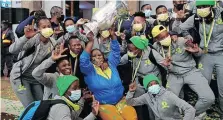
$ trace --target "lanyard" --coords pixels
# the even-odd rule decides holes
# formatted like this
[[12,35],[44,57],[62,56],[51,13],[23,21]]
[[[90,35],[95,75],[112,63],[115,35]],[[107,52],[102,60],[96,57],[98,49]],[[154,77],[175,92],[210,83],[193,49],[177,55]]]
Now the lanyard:
[[[74,69],[72,73],[74,76],[76,74],[77,64],[77,62],[78,60],[76,56],[75,62],[73,67]],[[71,57],[70,59],[70,63],[72,66]]]
[[120,19],[118,22],[118,31],[120,34],[121,27],[123,20],[124,19]]
[[[144,55],[141,55],[139,62],[134,72],[134,68],[133,67],[133,72],[134,74],[132,76],[132,82],[134,82],[135,77],[138,70],[140,66],[142,60],[142,56]],[[133,64],[133,60],[134,60],[133,58],[132,62]],[[133,65],[132,64],[132,66],[133,66]]]
[[[162,54],[165,59],[166,57],[165,53],[163,47],[163,46],[161,46]],[[168,49],[168,53],[166,53],[170,55],[168,56],[171,57],[171,44]]]
[[213,20],[211,25],[210,30],[208,34],[208,38],[207,39],[206,32],[206,28],[204,18],[203,19],[203,24],[202,22],[203,29],[204,33],[203,31],[204,37],[204,48],[205,46],[204,50],[205,48],[205,53],[209,52],[208,51],[208,45],[210,41],[211,35],[213,31],[215,20],[216,19]]

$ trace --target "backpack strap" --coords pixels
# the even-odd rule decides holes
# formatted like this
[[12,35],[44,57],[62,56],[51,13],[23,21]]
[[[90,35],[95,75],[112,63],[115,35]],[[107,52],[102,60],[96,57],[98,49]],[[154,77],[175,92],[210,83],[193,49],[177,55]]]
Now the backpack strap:
[[33,120],[46,120],[46,119],[48,116],[50,109],[53,105],[59,104],[63,104],[67,105],[67,103],[63,100],[43,100],[45,101],[41,101],[41,102],[32,119]]
[[159,64],[157,62],[153,54],[152,50],[155,50],[153,46],[151,45],[148,46],[152,49],[151,50],[149,56],[150,61],[155,65],[157,66],[160,71],[161,74],[162,86],[166,87],[167,81],[166,76],[167,78],[167,70],[166,70]]

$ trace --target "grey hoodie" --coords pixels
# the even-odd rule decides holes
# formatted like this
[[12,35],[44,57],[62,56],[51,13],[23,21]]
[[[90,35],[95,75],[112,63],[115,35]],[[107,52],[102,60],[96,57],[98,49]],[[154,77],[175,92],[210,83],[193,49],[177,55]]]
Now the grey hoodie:
[[[22,73],[24,73],[32,64],[36,58],[40,49],[40,39],[39,41],[40,34],[36,34],[33,38],[28,39],[24,36],[20,38],[12,44],[9,48],[9,52],[13,54],[15,54],[19,53],[18,58],[18,59],[21,58],[28,49],[34,46],[36,47],[35,50],[35,52],[26,57],[19,61],[15,63],[14,64],[12,70],[10,74],[10,80],[14,80],[19,78],[21,75],[20,70],[20,66],[22,66]],[[51,46],[55,46],[56,45],[56,41],[52,38],[51,37],[49,42],[51,41],[53,45]],[[52,47],[51,51],[52,51],[53,47]]]
[[[185,73],[190,71],[195,68],[196,64],[194,59],[191,53],[190,53],[185,50],[186,46],[185,44],[187,40],[182,37],[178,37],[178,40],[175,42],[172,41],[171,46],[171,48],[172,66],[169,70],[170,73],[181,75]],[[161,45],[157,42],[155,42],[153,46],[162,56],[162,49]],[[164,49],[164,53],[167,54],[168,50],[169,49]]]
[[56,81],[59,76],[59,73],[58,72],[52,73],[45,73],[46,70],[54,63],[55,63],[50,56],[49,58],[45,60],[37,67],[33,70],[32,75],[37,81],[44,85],[44,91],[43,100],[46,100],[54,98],[57,94],[58,96],[58,90],[56,85]]
[[[57,104],[52,106],[49,112],[49,114],[47,118],[47,120],[82,120],[82,118],[79,118],[79,116],[83,109],[84,104],[84,100],[82,99],[80,99],[77,104],[80,105],[80,109],[77,111],[75,111],[67,105],[63,104]],[[96,118],[93,113],[90,113],[88,116],[83,119],[84,120],[94,120]],[[63,98],[59,96],[55,96],[55,99],[61,99]]]
[[[221,53],[223,50],[223,25],[221,13],[223,10],[223,8],[220,7],[216,7],[214,11],[215,14],[214,19],[216,20],[214,26],[213,31],[211,35],[210,41],[208,47],[208,52],[211,53],[215,53],[220,51]],[[173,29],[175,29],[175,31],[189,30],[190,28],[194,27],[194,19],[195,15],[194,15],[190,17],[183,23],[182,23],[179,21],[174,21],[173,25]],[[201,39],[200,46],[203,50],[204,46],[204,37],[203,32],[204,32],[202,24],[202,22],[200,22],[199,27],[199,31]],[[210,30],[211,24],[205,24],[206,28],[206,33],[208,39],[208,34]]]
[[155,116],[155,120],[182,120],[179,110],[179,108],[183,110],[184,114],[183,120],[194,120],[195,114],[195,109],[189,104],[183,100],[179,98],[173,93],[171,91],[167,91],[165,88],[161,87],[161,89],[159,93],[155,96],[154,96],[150,93],[149,92],[142,95],[136,98],[133,98],[134,92],[128,92],[126,97],[127,103],[128,105],[135,106],[145,105],[149,106],[152,110]]
[[[159,63],[164,59],[157,51],[150,48],[151,47],[146,47],[148,48],[144,50],[144,53],[142,57],[142,60],[136,75],[137,76],[143,77],[148,74],[155,74],[156,76],[159,75],[159,69],[150,61],[149,56],[151,51],[152,51],[155,58],[158,64],[162,65],[161,66],[163,65]],[[137,58],[132,59],[132,62],[133,66],[132,66],[134,70],[136,69],[139,63],[140,59],[140,58],[135,57]],[[126,64],[129,60],[128,54],[125,54],[121,59],[120,64]],[[165,68],[167,67],[162,66]]]

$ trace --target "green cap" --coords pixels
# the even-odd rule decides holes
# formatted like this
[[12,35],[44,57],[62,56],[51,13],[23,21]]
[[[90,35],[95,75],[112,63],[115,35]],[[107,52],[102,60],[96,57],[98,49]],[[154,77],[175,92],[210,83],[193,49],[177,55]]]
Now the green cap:
[[213,6],[215,5],[215,0],[196,0],[196,6],[208,5]]
[[143,80],[143,84],[144,88],[148,89],[147,88],[149,83],[153,81],[155,81],[159,83],[159,85],[161,81],[160,81],[158,77],[153,74],[148,74],[150,75],[146,75]]
[[138,36],[134,36],[130,38],[130,40],[134,45],[135,46],[139,49],[144,50],[146,47],[147,49],[147,47],[149,43],[148,44],[148,39]]
[[70,86],[74,81],[78,80],[79,79],[75,76],[69,75],[63,75],[65,76],[61,76],[58,78],[57,79],[56,83],[60,97],[61,96],[65,95],[64,94]]

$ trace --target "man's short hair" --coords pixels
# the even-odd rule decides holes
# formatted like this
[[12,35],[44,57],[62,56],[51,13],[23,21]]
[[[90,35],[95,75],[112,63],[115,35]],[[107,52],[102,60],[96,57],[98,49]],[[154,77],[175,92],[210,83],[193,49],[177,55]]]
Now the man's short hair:
[[134,12],[136,13],[132,16],[137,17],[141,17],[146,18],[145,15],[145,13],[141,12]]
[[63,10],[61,7],[57,6],[53,6],[50,11],[51,17],[58,15],[62,15],[60,14],[64,11]]
[[39,26],[39,22],[42,20],[49,20],[50,23],[50,20],[45,16],[40,16],[37,20],[36,24],[38,28]]
[[141,6],[141,12],[145,6],[149,5],[151,4],[145,4]]
[[156,9],[156,14],[157,12],[157,11],[159,8],[163,8],[163,7],[167,9],[165,5],[159,5]]

